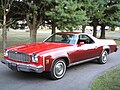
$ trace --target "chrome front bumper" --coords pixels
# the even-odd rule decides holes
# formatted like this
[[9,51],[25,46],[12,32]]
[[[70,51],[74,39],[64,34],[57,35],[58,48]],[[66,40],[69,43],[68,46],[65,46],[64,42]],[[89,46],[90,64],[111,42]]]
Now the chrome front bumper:
[[2,63],[7,65],[10,69],[18,71],[32,72],[40,73],[43,72],[43,66],[37,66],[29,64],[24,64],[11,61],[3,59],[1,61]]

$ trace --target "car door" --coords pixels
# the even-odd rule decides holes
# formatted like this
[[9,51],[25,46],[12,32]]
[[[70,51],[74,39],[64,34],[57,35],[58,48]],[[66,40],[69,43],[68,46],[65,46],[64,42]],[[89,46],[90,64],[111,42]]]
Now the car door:
[[[74,51],[71,53],[69,54],[71,54],[70,57],[72,57],[72,61],[70,62],[76,62],[88,59],[97,57],[99,52],[100,52],[97,47],[95,41],[87,35],[85,34],[81,35],[79,35],[78,42],[75,48],[74,47]],[[81,45],[78,43],[83,42],[85,43]]]
[[[97,46],[94,40],[89,36],[85,34],[79,36],[80,42],[84,42],[84,45],[78,46],[78,56],[79,54],[78,59],[79,60],[83,60],[97,57],[100,51],[99,51]],[[78,43],[79,43],[79,42],[78,41]]]

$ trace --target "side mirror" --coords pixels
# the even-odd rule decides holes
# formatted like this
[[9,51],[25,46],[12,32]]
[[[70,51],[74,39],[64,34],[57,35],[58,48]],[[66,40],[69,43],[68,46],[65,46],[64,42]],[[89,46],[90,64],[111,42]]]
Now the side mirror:
[[80,46],[84,45],[84,42],[81,42],[77,45]]

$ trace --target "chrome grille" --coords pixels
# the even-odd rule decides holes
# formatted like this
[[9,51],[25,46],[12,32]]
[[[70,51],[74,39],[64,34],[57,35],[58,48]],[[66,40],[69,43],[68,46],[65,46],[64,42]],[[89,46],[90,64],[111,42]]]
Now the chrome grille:
[[23,62],[30,62],[30,56],[28,54],[17,52],[9,51],[8,53],[8,57],[13,60],[15,60]]

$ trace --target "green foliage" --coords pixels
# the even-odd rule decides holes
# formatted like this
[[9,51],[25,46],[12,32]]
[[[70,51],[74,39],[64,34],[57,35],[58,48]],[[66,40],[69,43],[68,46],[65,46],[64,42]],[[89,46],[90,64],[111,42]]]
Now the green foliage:
[[103,23],[107,25],[113,25],[111,24],[118,25],[118,22],[120,18],[119,16],[120,14],[120,0],[83,0],[84,5],[85,3],[84,7],[87,13],[87,16],[90,17],[92,23],[96,23],[98,25],[103,24]]
[[117,67],[111,70],[106,72],[100,76],[94,81],[92,86],[91,89],[92,90],[120,90],[120,66]]
[[98,0],[98,7],[99,5],[98,10],[98,14],[96,14],[97,19],[98,17],[99,24],[103,24],[103,23],[110,26],[111,25],[116,25],[117,27],[118,23],[118,22],[120,19],[119,14],[120,16],[120,4],[119,0],[118,1],[114,0]]
[[25,18],[30,29],[37,30],[42,23],[43,19],[43,18],[45,15],[44,16],[45,8],[45,0],[28,0],[24,1],[25,6],[29,8],[26,8],[26,11],[23,13],[26,13],[26,18]]
[[[120,14],[120,0],[82,0],[82,1],[84,4],[83,8],[86,12],[87,13],[87,17],[91,18],[90,19],[90,25],[94,27],[95,27],[99,25],[103,27],[104,25],[104,28],[100,28],[102,29],[101,32],[101,37],[102,35],[104,39],[105,35],[104,31],[105,31],[105,26],[113,26],[111,27],[116,26],[120,26],[120,16],[119,18]],[[96,32],[96,30],[93,31]],[[81,3],[81,0],[80,1]]]
[[50,9],[50,11],[47,11],[46,14],[49,18],[50,19],[52,20],[50,21],[55,21],[57,26],[60,30],[69,30],[71,31],[78,26],[82,25],[86,25],[88,22],[88,18],[86,16],[86,12],[81,9],[83,8],[80,8],[84,5],[83,4],[76,2],[78,1],[72,0],[63,0],[65,1],[61,0],[54,0],[54,3],[56,3],[56,6],[55,7]]
[[38,14],[38,12],[37,12],[40,7],[36,5],[38,4],[34,3],[33,5],[33,2],[27,2],[27,6],[28,5],[30,10],[32,11],[27,13],[29,14],[29,15],[32,19],[32,13]]

